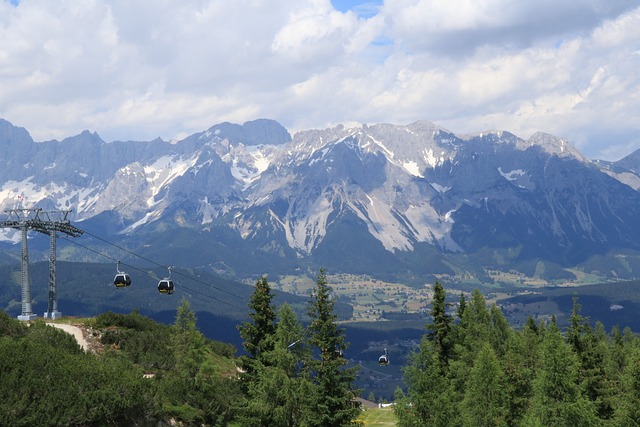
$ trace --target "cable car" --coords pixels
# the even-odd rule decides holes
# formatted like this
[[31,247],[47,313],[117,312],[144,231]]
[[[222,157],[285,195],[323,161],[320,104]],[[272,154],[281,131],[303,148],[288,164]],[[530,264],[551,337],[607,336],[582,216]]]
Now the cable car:
[[387,366],[389,363],[388,353],[386,347],[384,350],[384,354],[380,356],[378,361],[380,366]]
[[169,276],[159,281],[158,286],[158,291],[163,294],[172,294],[174,291],[174,284],[172,280],[171,279],[171,273],[172,267],[168,267],[169,272]]
[[131,279],[129,275],[119,270],[119,264],[120,262],[118,260],[117,265],[117,273],[114,278],[114,284],[116,288],[118,288],[127,287],[131,285]]
[[174,284],[172,280],[168,279],[163,279],[159,281],[158,286],[158,291],[161,293],[168,294],[172,294],[174,291]]

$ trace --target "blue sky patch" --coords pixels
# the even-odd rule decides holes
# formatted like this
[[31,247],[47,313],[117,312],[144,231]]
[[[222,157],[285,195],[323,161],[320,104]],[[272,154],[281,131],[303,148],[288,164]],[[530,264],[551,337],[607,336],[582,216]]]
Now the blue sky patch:
[[365,18],[369,18],[376,15],[379,8],[383,5],[383,0],[331,0],[333,7],[340,12],[346,12],[350,10],[354,12],[359,16]]

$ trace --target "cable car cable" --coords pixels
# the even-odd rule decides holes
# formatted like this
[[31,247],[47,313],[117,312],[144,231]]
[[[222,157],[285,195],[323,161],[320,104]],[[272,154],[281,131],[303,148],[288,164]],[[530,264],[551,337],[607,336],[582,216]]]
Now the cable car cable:
[[[126,252],[130,254],[148,262],[164,269],[168,269],[168,267],[158,263],[154,261],[136,253],[132,251],[110,242],[104,239],[89,232],[85,231],[84,234],[88,235],[97,239],[103,242]],[[236,298],[242,298],[242,297],[224,289],[217,287],[214,285],[199,280],[180,272],[174,270],[174,274],[176,274],[185,277],[201,284],[212,288]]]
[[[115,258],[81,244],[64,236],[59,236],[64,239],[80,247],[111,260],[132,268],[150,276],[156,280],[158,279],[154,272],[150,272],[130,264],[120,261]],[[245,309],[227,301],[224,301],[215,297],[193,289],[183,284],[180,284],[179,288],[183,288],[191,293],[206,297],[234,308],[241,310]],[[238,299],[242,299],[241,296],[233,294],[209,284],[184,274],[180,273],[182,276],[201,284],[226,293]],[[98,239],[113,246],[118,247],[118,246],[110,243],[103,239],[99,238]],[[144,259],[131,251],[122,249],[129,253]],[[159,264],[150,260],[146,260],[158,266],[163,267]],[[179,272],[173,270],[174,274]]]

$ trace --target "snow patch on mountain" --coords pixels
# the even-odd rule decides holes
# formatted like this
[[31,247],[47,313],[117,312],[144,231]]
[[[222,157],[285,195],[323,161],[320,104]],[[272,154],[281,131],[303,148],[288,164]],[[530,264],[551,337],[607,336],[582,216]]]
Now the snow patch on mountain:
[[503,172],[501,167],[499,167],[498,170],[500,174],[501,175],[505,178],[510,181],[512,181],[516,180],[519,176],[523,176],[526,172],[520,169],[513,170],[509,172]]
[[[180,156],[174,156],[166,155],[159,158],[154,162],[143,167],[143,169],[146,179],[149,184],[150,197],[147,198],[147,206],[152,207],[156,202],[154,198],[161,190],[164,187],[175,179],[176,177],[184,175],[188,171],[195,166],[199,158],[198,152],[191,157],[183,158]],[[128,168],[124,168],[127,173],[131,172]]]
[[245,189],[255,181],[271,164],[271,160],[266,153],[261,150],[261,147],[253,146],[247,148],[245,155],[241,157],[237,156],[230,160],[231,166],[231,173],[234,178],[243,183]]
[[413,161],[407,161],[409,162],[404,162],[403,165],[404,169],[414,176],[422,178],[424,178],[424,177],[420,172],[419,166],[418,166],[417,162]]
[[435,155],[433,150],[431,149],[425,149],[424,152],[424,156],[423,158],[426,164],[432,168],[436,169],[435,168],[443,164],[446,158],[442,155],[438,156]]

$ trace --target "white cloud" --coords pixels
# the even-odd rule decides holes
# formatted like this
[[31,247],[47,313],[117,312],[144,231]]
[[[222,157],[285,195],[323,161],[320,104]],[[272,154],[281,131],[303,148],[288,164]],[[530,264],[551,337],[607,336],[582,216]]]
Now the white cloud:
[[242,122],[262,117],[274,118],[292,130],[321,127],[347,122],[374,123],[378,122],[407,123],[426,118],[459,133],[502,128],[525,138],[538,129],[570,139],[589,157],[615,156],[640,147],[638,116],[640,112],[640,8],[625,0],[578,0],[567,2],[544,0],[450,0],[387,0],[381,5],[370,1],[352,11],[336,11],[329,0],[237,0],[233,2],[198,0],[186,2],[139,0],[112,3],[104,0],[31,0],[12,5],[8,0],[0,0],[0,117],[29,130],[36,140],[63,138],[89,128],[107,139],[149,139],[159,136],[168,139],[200,131],[222,121]]

